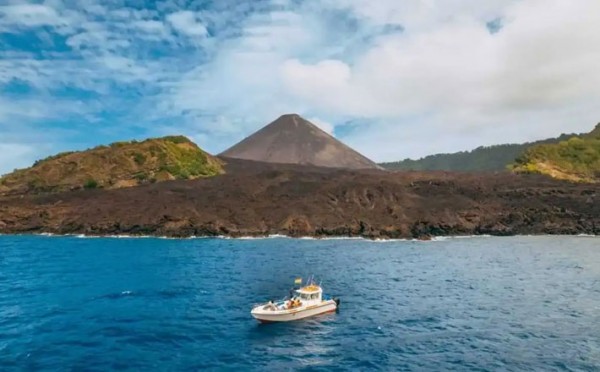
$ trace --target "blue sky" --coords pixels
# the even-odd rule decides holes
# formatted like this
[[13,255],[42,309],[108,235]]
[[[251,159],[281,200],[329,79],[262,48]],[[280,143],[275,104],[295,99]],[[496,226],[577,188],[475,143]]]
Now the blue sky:
[[482,145],[530,140],[591,129],[600,119],[600,3],[596,0],[337,0],[308,1],[296,0],[130,1],[68,0],[26,1],[0,0],[0,173],[29,165],[35,160],[60,151],[80,149],[114,141],[184,133],[208,151],[218,153],[285,112],[296,112],[306,117],[376,161],[384,161],[469,149]]

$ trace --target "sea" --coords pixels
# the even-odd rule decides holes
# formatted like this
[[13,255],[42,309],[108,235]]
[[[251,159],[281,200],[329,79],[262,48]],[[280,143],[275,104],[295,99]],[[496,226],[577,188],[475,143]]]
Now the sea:
[[[204,239],[109,238],[0,235],[0,371],[180,371],[233,370],[237,371],[336,370],[369,371],[600,371],[600,237],[547,236],[442,238],[431,241],[372,241],[356,239]],[[297,277],[311,277],[321,283],[326,293],[341,300],[338,312],[306,320],[276,324],[260,324],[249,315],[253,304],[286,296]]]

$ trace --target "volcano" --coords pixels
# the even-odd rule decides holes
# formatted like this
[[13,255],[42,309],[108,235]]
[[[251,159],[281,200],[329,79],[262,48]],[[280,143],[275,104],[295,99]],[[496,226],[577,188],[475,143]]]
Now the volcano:
[[325,132],[309,121],[296,114],[287,114],[282,116],[219,155],[222,157],[240,159],[271,163],[310,165],[322,167],[356,169],[381,169],[378,165]]

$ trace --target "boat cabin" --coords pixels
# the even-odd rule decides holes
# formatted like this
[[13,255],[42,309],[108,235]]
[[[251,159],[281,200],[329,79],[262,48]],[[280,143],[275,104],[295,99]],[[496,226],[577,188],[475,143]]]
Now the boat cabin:
[[323,289],[318,285],[314,284],[310,284],[295,290],[293,297],[286,300],[280,301],[273,303],[271,301],[262,307],[262,310],[268,311],[285,310],[297,309],[303,307],[319,305],[323,302]]
[[320,286],[313,284],[300,288],[296,290],[296,298],[303,302],[322,302],[322,290]]

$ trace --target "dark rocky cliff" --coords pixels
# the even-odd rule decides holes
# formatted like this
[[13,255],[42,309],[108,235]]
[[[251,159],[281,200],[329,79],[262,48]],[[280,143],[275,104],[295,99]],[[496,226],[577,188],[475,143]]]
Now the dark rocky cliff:
[[524,234],[600,234],[600,187],[596,185],[575,184],[533,175],[496,174],[422,173],[395,173],[379,171],[357,171],[269,164],[229,160],[226,174],[210,178],[187,181],[171,181],[119,190],[87,190],[55,194],[0,198],[0,233],[39,233],[128,234],[177,236],[259,236],[273,234],[284,234],[294,236],[361,236],[371,238],[427,238],[431,236],[485,234],[501,235]]

